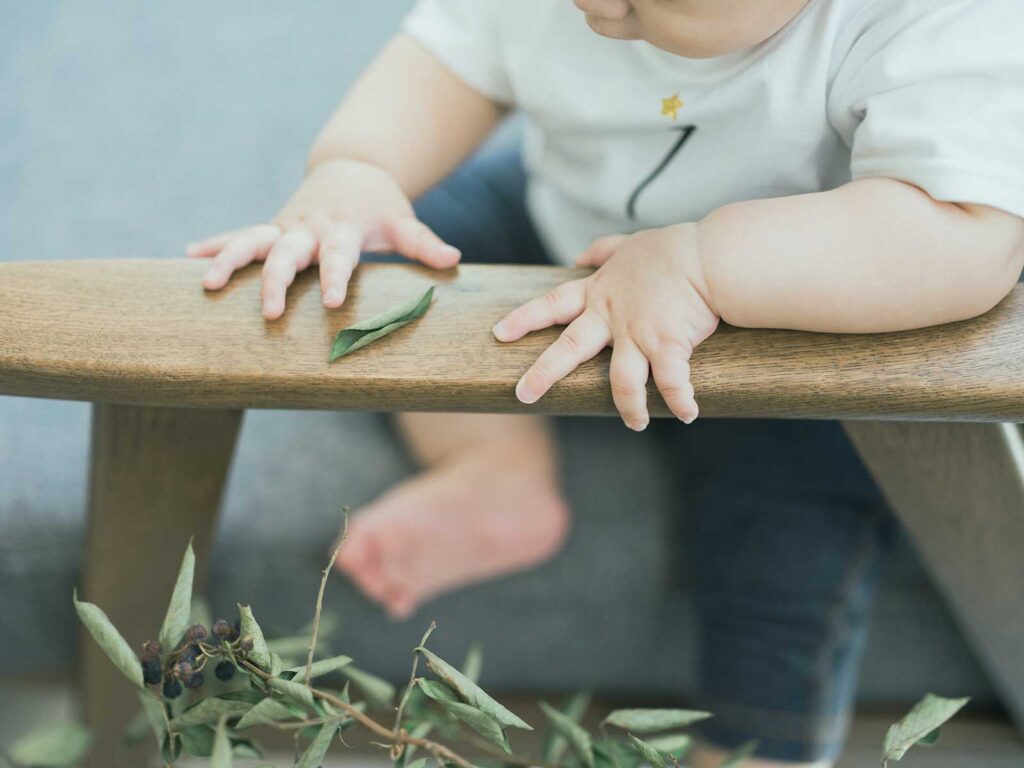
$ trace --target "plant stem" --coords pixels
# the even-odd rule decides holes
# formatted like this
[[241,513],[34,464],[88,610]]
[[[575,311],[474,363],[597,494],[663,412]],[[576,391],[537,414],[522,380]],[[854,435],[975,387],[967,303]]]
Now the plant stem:
[[[397,734],[392,730],[379,723],[349,703],[318,689],[310,688],[313,696],[324,701],[341,710],[375,734],[391,743],[413,744],[431,753],[441,760],[454,763],[462,768],[476,768],[473,764],[443,744],[411,736],[405,729],[400,729]],[[269,680],[272,676],[249,661],[243,661],[242,666],[248,671],[264,680]]]
[[342,533],[334,550],[330,560],[322,573],[316,604],[310,643],[308,651],[305,676],[307,688],[312,691],[312,678],[311,671],[318,638],[319,627],[321,618],[323,601],[327,580],[334,565],[347,538],[349,517],[349,510],[346,506],[343,510],[344,519]]
[[[416,683],[416,674],[420,654],[418,649],[413,650],[413,662],[409,681],[398,707],[393,731],[396,735],[400,732],[402,719],[406,705],[411,695],[413,689]],[[429,626],[422,638],[418,647],[424,647],[429,637],[436,628],[436,622],[432,620]],[[401,756],[400,744],[396,744],[396,749],[394,754],[392,754],[392,760],[398,760]]]

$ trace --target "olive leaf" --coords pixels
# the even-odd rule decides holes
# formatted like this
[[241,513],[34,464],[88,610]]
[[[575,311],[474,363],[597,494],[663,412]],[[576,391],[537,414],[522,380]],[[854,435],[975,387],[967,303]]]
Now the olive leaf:
[[247,711],[235,727],[236,731],[260,724],[281,722],[290,719],[302,717],[306,714],[297,708],[294,709],[283,702],[269,697],[264,699]]
[[669,734],[646,739],[647,743],[663,753],[679,759],[688,751],[692,744],[692,737],[686,734]]
[[710,713],[701,711],[677,709],[621,709],[611,712],[604,720],[601,725],[612,725],[622,729],[639,733],[648,733],[677,728],[681,728],[711,717]]
[[261,749],[248,738],[238,738],[229,734],[229,739],[233,756],[249,759],[262,759],[264,755]]
[[423,316],[429,307],[432,300],[435,288],[432,286],[422,295],[368,319],[361,321],[338,332],[333,343],[328,363],[330,363],[385,336],[402,327],[409,324]]
[[358,688],[374,708],[383,711],[389,711],[393,709],[396,692],[395,686],[389,682],[369,673],[350,665],[342,666],[340,671]]
[[732,753],[720,768],[738,768],[744,764],[748,759],[754,755],[759,745],[759,740],[751,740],[743,744]]
[[241,717],[251,709],[252,705],[248,702],[214,697],[202,699],[171,720],[171,726],[175,731],[190,726],[216,723],[222,717]]
[[180,736],[176,734],[167,734],[164,738],[161,747],[161,754],[165,763],[173,765],[182,752],[182,744]]
[[422,757],[410,763],[406,764],[406,768],[426,768],[429,762],[429,759],[425,757]]
[[529,725],[490,696],[466,676],[429,650],[421,646],[415,649],[423,654],[430,670],[465,701],[496,720],[503,726],[515,727],[525,730],[534,730]]
[[338,729],[337,723],[326,723],[319,728],[312,742],[295,764],[295,768],[319,768]]
[[576,722],[573,718],[553,707],[546,702],[540,701],[538,705],[556,733],[564,738],[586,768],[594,768],[594,759],[592,741],[590,734]]
[[164,657],[176,648],[189,626],[192,613],[192,595],[195,561],[195,557],[191,538],[184,553],[177,578],[158,637]]
[[269,672],[272,677],[279,677],[284,670],[284,661],[278,653],[271,651],[270,654],[270,667]]
[[651,768],[667,768],[667,763],[661,752],[651,745],[643,741],[631,734],[627,734],[636,751],[650,764]]
[[160,699],[149,691],[137,691],[142,709],[142,714],[156,740],[157,746],[161,744],[166,728],[166,722],[164,705]]
[[[311,678],[315,678],[338,670],[353,662],[349,656],[341,655],[331,658],[315,661],[312,665],[310,671]],[[296,674],[291,679],[296,682],[304,682],[306,679],[306,665],[301,665],[285,670]]]
[[73,592],[73,601],[77,614],[93,638],[106,654],[114,665],[134,684],[140,689],[144,687],[141,662],[134,652],[104,612],[96,605],[78,600],[77,592]]
[[181,737],[184,750],[191,755],[198,757],[210,757],[214,747],[215,732],[212,728],[206,725],[186,727],[177,733]]
[[482,649],[478,643],[473,643],[468,650],[462,666],[462,673],[474,683],[479,683],[482,667]]
[[446,701],[459,701],[457,694],[447,686],[440,682],[418,678],[416,683],[426,696],[432,700],[441,702]]
[[10,755],[17,764],[37,768],[70,768],[80,762],[87,754],[91,746],[92,738],[90,731],[84,725],[74,722],[57,722],[43,727],[31,732],[14,743],[9,750]]
[[209,763],[209,768],[231,768],[233,762],[232,755],[232,747],[226,731],[226,717],[222,717],[218,723],[215,734],[212,752]]
[[969,698],[950,699],[928,694],[915,705],[908,714],[889,728],[884,742],[881,762],[884,767],[891,761],[899,761],[911,747],[918,743],[932,744],[938,737],[937,730],[969,702]]
[[499,722],[473,705],[458,701],[439,700],[440,704],[451,714],[467,725],[489,742],[501,748],[507,753],[511,754],[511,749],[506,735]]
[[260,669],[269,670],[272,663],[272,658],[262,631],[254,617],[249,605],[237,604],[240,616],[240,633],[242,637],[248,636],[252,638],[254,648],[249,653],[249,657]]
[[280,678],[271,678],[268,682],[272,689],[290,698],[307,706],[312,709],[315,708],[314,700],[310,688],[303,684]]
[[[543,763],[555,763],[559,762],[564,753],[567,743],[566,738],[554,727],[546,736],[543,753]],[[592,696],[587,692],[578,692],[572,696],[560,711],[564,716],[569,718],[572,722],[577,723],[583,718]]]

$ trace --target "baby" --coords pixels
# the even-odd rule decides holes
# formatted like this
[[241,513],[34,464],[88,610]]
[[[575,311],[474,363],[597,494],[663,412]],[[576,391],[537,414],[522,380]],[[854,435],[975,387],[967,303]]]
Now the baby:
[[[986,312],[1010,291],[1024,264],[1024,9],[1019,0],[575,0],[456,0],[421,0],[396,36],[353,87],[310,151],[307,179],[273,221],[189,245],[191,256],[212,258],[203,285],[216,291],[249,262],[263,261],[262,312],[271,321],[281,317],[295,273],[317,262],[325,307],[338,308],[361,252],[395,252],[441,270],[466,260],[584,265],[596,270],[518,308],[493,326],[494,337],[506,343],[555,324],[568,327],[520,379],[515,396],[532,404],[582,363],[611,345],[610,388],[626,426],[645,430],[649,377],[677,419],[691,425],[699,413],[687,360],[719,324],[845,333],[894,331],[966,319]],[[725,750],[752,736],[762,739],[756,765],[832,764],[842,744],[886,520],[877,491],[835,423],[703,421],[672,432],[681,476],[685,476],[703,647],[702,705],[716,712],[692,764],[718,766]],[[372,598],[402,618],[433,594],[540,563],[559,549],[569,526],[552,440],[543,422],[535,417],[404,414],[397,424],[425,471],[357,513],[338,565]],[[467,158],[513,107],[526,115],[524,150]]]

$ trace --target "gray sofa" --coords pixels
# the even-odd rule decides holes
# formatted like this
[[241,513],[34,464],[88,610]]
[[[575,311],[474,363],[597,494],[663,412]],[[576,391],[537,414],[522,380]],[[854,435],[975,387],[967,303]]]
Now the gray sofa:
[[[483,643],[487,653],[485,681],[500,690],[588,687],[626,697],[678,697],[692,691],[695,663],[689,590],[671,556],[673,500],[654,438],[628,433],[610,419],[566,419],[558,422],[569,491],[576,513],[575,528],[564,553],[543,568],[433,601],[409,622],[394,624],[338,577],[331,583],[326,604],[343,622],[335,647],[360,659],[366,667],[398,679],[406,672],[410,651],[429,619],[437,619],[436,647],[457,657],[473,639]],[[252,602],[265,625],[284,633],[308,622],[320,573],[344,505],[358,506],[413,470],[382,415],[250,411],[240,439],[215,547],[209,596],[215,610],[228,612],[235,601]],[[77,630],[69,599],[78,575],[83,532],[88,408],[77,404],[0,397],[0,645],[0,675],[17,676],[73,672]],[[886,575],[862,678],[861,701],[866,704],[905,703],[930,690],[994,701],[990,686],[910,550],[901,543]],[[597,488],[586,478],[613,478]]]

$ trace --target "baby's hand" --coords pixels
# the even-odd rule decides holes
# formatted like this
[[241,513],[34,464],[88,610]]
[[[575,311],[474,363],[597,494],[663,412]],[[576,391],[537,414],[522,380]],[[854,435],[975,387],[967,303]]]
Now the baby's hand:
[[286,292],[298,272],[318,261],[323,304],[332,308],[340,306],[345,299],[348,281],[362,251],[395,252],[438,269],[455,266],[461,255],[458,249],[446,244],[415,216],[411,203],[392,177],[384,170],[362,162],[342,160],[319,164],[272,222],[230,232],[188,246],[186,252],[192,257],[213,258],[202,283],[209,291],[222,289],[235,271],[255,261],[264,261],[261,295],[263,316],[273,320],[283,315]]
[[569,324],[558,340],[542,353],[516,386],[517,398],[531,405],[579,365],[598,354],[605,346],[613,345],[609,378],[614,402],[627,426],[640,432],[650,422],[646,402],[646,383],[651,370],[656,384],[673,415],[690,424],[699,413],[690,379],[689,359],[694,348],[714,332],[720,319],[710,305],[699,254],[696,224],[685,224],[639,232],[630,236],[613,236],[599,239],[579,257],[576,264],[600,267],[592,276],[562,284],[543,297],[528,302],[504,317],[492,330],[497,340],[512,342],[533,331],[557,324]]

